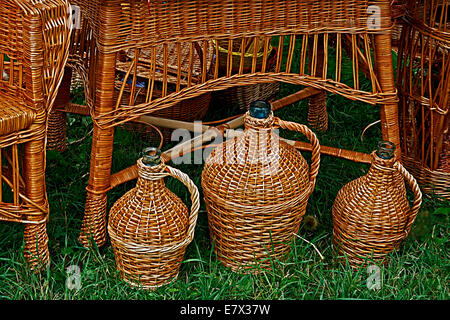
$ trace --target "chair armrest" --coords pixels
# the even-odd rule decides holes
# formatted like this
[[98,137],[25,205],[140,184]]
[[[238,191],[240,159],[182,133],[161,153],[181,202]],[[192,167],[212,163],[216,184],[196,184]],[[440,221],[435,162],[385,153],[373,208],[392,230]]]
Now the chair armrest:
[[[24,29],[24,38],[29,37],[30,51],[29,56],[31,69],[34,74],[34,79],[32,79],[34,90],[41,85],[42,96],[33,94],[33,100],[42,100],[44,108],[48,114],[53,106],[64,72],[64,67],[68,58],[72,23],[71,18],[71,13],[69,9],[69,4],[67,0],[13,0],[28,18],[30,35],[26,35]],[[41,72],[33,72],[33,71],[41,67]],[[34,55],[40,51],[42,56]],[[32,43],[37,41],[43,43]]]

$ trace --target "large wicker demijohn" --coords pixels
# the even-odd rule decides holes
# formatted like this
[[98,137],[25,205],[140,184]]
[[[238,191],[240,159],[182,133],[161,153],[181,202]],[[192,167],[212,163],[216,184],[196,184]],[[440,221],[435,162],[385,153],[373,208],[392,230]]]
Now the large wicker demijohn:
[[[284,121],[273,116],[270,104],[264,101],[256,101],[251,104],[244,121],[245,129],[243,133],[218,145],[207,158],[202,174],[202,183],[208,216],[208,220],[211,239],[214,243],[214,250],[221,262],[235,271],[239,269],[244,272],[258,272],[256,266],[269,270],[274,259],[283,259],[289,251],[290,241],[298,230],[307,205],[308,199],[314,188],[320,162],[320,145],[314,133],[305,126],[296,123]],[[275,131],[277,127],[298,131],[306,135],[313,145],[312,163],[310,168],[300,152],[280,138]]]
[[[187,246],[192,241],[199,207],[199,196],[197,188],[187,175],[178,170],[165,165],[160,156],[160,151],[155,148],[148,148],[144,150],[144,156],[137,161],[139,174],[136,186],[115,202],[111,209],[108,225],[108,231],[115,256],[117,266],[124,280],[133,285],[138,285],[144,288],[154,288],[165,284],[176,278]],[[179,180],[186,185],[191,194],[192,205],[190,214],[184,203],[164,185],[164,180],[166,176],[171,176]]]
[[[394,156],[395,145],[391,142],[383,141],[379,143],[378,150],[373,152],[371,166],[367,174],[347,184],[340,190],[334,203],[332,211],[333,219],[333,242],[335,247],[340,253],[345,255],[352,267],[363,266],[367,260],[377,263],[386,263],[388,254],[399,246],[403,239],[407,237],[422,202],[422,195],[416,181],[397,160]],[[406,195],[405,178],[413,192],[415,197],[412,207],[410,208]]]

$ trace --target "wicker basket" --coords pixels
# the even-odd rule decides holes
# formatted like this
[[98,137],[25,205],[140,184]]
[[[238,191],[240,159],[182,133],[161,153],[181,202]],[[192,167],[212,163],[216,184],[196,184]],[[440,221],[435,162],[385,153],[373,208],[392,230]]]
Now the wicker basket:
[[[268,103],[259,101],[252,104],[245,117],[245,131],[241,136],[218,145],[206,160],[202,174],[202,186],[206,203],[211,240],[215,243],[214,248],[216,254],[223,264],[235,270],[254,272],[261,271],[256,266],[266,269],[272,268],[272,261],[285,259],[290,250],[290,242],[298,230],[307,205],[308,199],[314,188],[320,162],[320,146],[315,134],[305,126],[281,120],[273,116]],[[309,169],[306,161],[296,149],[280,139],[273,129],[275,125],[288,129],[298,131],[306,135],[313,145],[312,164]],[[260,106],[266,108],[263,116],[259,117],[256,110]]]
[[422,1],[411,1],[404,17],[404,21],[399,49],[397,88],[399,95],[399,106],[401,142],[403,159],[408,170],[414,175],[425,192],[431,192],[450,200],[450,133],[449,129],[450,69],[449,61],[450,57],[450,24],[446,22],[446,15],[450,8],[450,2],[433,0],[424,7]]
[[[144,288],[154,288],[164,285],[176,278],[187,246],[193,239],[199,206],[199,194],[197,188],[187,175],[160,162],[160,151],[149,147],[144,153],[144,157],[138,160],[139,176],[136,187],[129,191],[112,206],[108,226],[108,231],[114,251],[117,265],[124,280],[132,285],[138,285]],[[190,215],[187,208],[179,198],[165,187],[164,180],[166,176],[172,176],[185,184],[191,193],[192,206]]]
[[[224,90],[213,93],[212,102],[212,106],[219,108],[229,108],[235,106],[242,110],[247,110],[250,103],[257,100],[265,100],[270,101],[276,97],[279,91],[279,82],[273,82],[271,83],[265,83],[243,86],[234,86]],[[219,65],[219,74],[226,74],[226,70],[228,54],[227,45],[224,41],[218,41],[219,45],[218,49],[219,55],[218,63]],[[241,57],[241,41],[233,40],[232,65],[231,74],[238,74]],[[270,53],[266,65],[267,72],[275,72],[276,64],[277,49],[269,46]],[[250,72],[252,67],[253,55],[251,48],[244,53],[243,73]],[[263,57],[262,44],[255,46],[260,49],[257,51],[256,70],[261,70],[263,61]]]
[[[408,236],[422,202],[422,195],[416,181],[393,156],[395,145],[388,143],[382,142],[377,152],[372,152],[372,163],[368,173],[364,176],[347,184],[340,190],[334,203],[332,211],[333,219],[333,241],[335,248],[347,258],[350,266],[355,267],[363,265],[369,260],[378,263],[386,263],[388,254],[399,246],[402,241]],[[406,179],[415,196],[414,202],[411,208],[408,203],[404,179]],[[386,151],[386,144],[390,150]]]
[[[177,44],[169,44],[167,47],[167,68],[168,88],[162,88],[164,57],[164,46],[160,46],[155,52],[156,71],[154,88],[152,92],[152,99],[156,99],[163,96],[163,91],[167,90],[167,94],[176,91],[177,81],[178,80],[181,88],[188,85],[187,72],[190,59],[191,49],[188,43],[180,43],[181,65],[181,80],[177,78]],[[151,113],[151,116],[190,122],[203,119],[207,112],[210,104],[211,97],[211,93],[208,92],[193,98],[186,99],[168,108]],[[121,99],[121,104],[126,105],[134,105],[145,103],[147,99],[147,90],[151,67],[152,59],[150,50],[140,50],[136,71],[137,71],[137,79],[133,90],[133,85],[132,78],[129,78],[123,92]],[[118,97],[124,81],[124,76],[135,58],[135,51],[131,50],[124,52],[119,53],[117,64],[118,75],[115,82],[115,97]],[[203,56],[201,46],[195,46],[195,53],[192,57],[193,70],[190,81],[193,85],[200,80],[202,72],[201,68]],[[155,139],[157,136],[152,128],[141,123],[137,122],[128,122],[121,127],[134,132],[138,132],[151,139]],[[165,128],[159,128],[163,134],[164,141],[170,141],[172,130]],[[208,54],[206,58],[208,61],[207,65],[209,70],[213,62],[212,50],[207,50]],[[134,92],[132,100],[130,94],[132,90]]]

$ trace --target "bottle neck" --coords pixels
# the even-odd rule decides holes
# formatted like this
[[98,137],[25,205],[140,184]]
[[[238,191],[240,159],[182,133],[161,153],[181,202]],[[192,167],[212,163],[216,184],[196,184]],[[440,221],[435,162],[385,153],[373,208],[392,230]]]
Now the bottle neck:
[[137,163],[138,169],[138,177],[136,185],[137,188],[145,188],[146,190],[150,189],[161,188],[165,187],[164,178],[167,174],[165,174],[165,164],[163,163],[153,166],[149,165],[145,165],[140,158]]
[[275,120],[274,116],[272,111],[267,118],[261,119],[251,117],[249,112],[247,112],[244,117],[244,122],[245,130],[265,130],[272,129]]
[[375,179],[385,181],[380,183],[383,185],[388,185],[394,178],[393,172],[394,173],[398,171],[394,167],[394,163],[396,162],[396,158],[386,159],[381,158],[375,153],[377,152],[372,152],[372,159],[371,166],[369,170],[367,175],[368,179]]

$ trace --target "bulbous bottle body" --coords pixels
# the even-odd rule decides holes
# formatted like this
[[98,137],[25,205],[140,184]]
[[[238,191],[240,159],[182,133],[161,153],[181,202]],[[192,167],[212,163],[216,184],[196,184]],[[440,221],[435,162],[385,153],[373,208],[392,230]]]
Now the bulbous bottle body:
[[185,204],[172,192],[165,185],[163,177],[167,175],[164,171],[165,166],[161,164],[157,166],[147,166],[138,159],[139,176],[136,186],[116,201],[111,209],[108,224],[108,230],[115,255],[117,266],[124,280],[133,285],[139,285],[145,288],[151,288],[160,286],[176,278],[185,250],[160,250],[172,246],[176,246],[184,240],[187,235],[189,211]]
[[224,265],[234,269],[251,270],[257,264],[264,268],[271,268],[271,260],[284,258],[289,251],[289,245],[294,233],[298,232],[311,190],[308,163],[295,148],[281,140],[273,128],[273,114],[266,119],[255,119],[247,113],[245,120],[245,129],[242,135],[226,141],[215,148],[206,161],[202,174],[202,184],[208,215],[208,220],[211,239],[214,243],[215,252]]
[[408,202],[404,178],[401,171],[397,169],[395,158],[383,159],[373,151],[371,166],[367,174],[346,184],[338,193],[332,209],[333,221],[333,245],[340,253],[345,255],[352,267],[356,267],[371,263],[387,263],[389,253],[398,248],[403,239],[408,235],[411,225],[415,218]]

